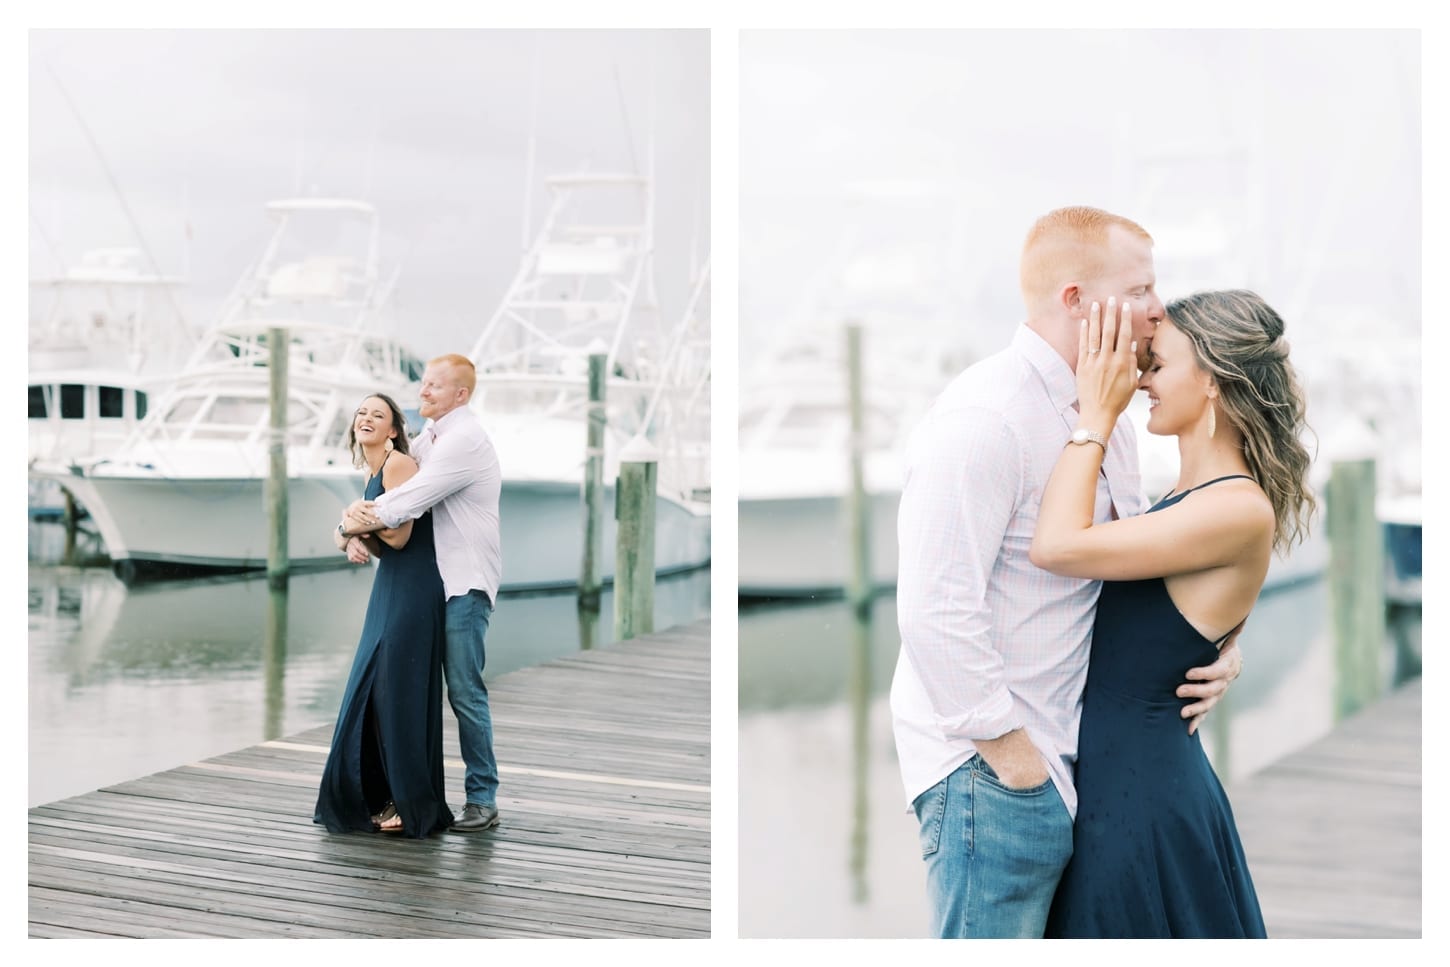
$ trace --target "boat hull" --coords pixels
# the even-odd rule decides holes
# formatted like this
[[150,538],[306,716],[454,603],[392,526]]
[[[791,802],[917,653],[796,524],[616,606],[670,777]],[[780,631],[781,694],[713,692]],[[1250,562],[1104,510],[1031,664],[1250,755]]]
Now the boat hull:
[[[853,564],[846,502],[839,496],[791,496],[740,500],[738,514],[739,594],[743,597],[828,597],[839,594],[849,585]],[[869,537],[872,583],[876,590],[889,590],[895,587],[897,570],[896,522],[899,494],[881,492],[870,497]]]
[[[262,478],[172,478],[132,476],[75,476],[57,479],[89,513],[102,538],[116,574],[126,582],[187,576],[196,572],[236,572],[267,568],[270,540]],[[354,478],[341,476],[288,479],[288,566],[301,569],[344,565],[329,531],[341,517],[341,508],[361,492]]]
[[[200,572],[222,573],[264,569],[268,563],[269,531],[262,478],[183,479],[154,477],[93,475],[55,478],[91,513],[117,575],[128,582],[187,576]],[[504,481],[500,508],[504,569],[503,591],[562,589],[577,586],[582,559],[584,526],[579,485],[556,481]],[[331,532],[346,505],[360,496],[362,487],[355,474],[291,477],[288,481],[288,567],[299,570],[344,566],[347,560],[336,549]],[[656,507],[655,571],[666,574],[707,565],[710,559],[709,513],[705,509],[658,497]],[[607,582],[614,573],[613,489],[605,491],[602,574]]]

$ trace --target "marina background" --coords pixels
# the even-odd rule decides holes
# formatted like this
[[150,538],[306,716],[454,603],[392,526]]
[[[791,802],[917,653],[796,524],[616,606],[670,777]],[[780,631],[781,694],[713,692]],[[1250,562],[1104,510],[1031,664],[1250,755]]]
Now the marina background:
[[[894,488],[900,488],[900,443],[931,398],[964,366],[1004,346],[1020,319],[1016,254],[1033,218],[1063,204],[1091,204],[1134,217],[1154,235],[1160,294],[1166,299],[1202,287],[1253,287],[1284,314],[1318,443],[1315,486],[1324,486],[1332,460],[1353,454],[1374,437],[1380,498],[1420,495],[1422,142],[1419,32],[1406,30],[906,30],[743,31],[740,41],[740,575],[740,869],[740,935],[747,937],[917,937],[925,931],[922,866],[896,768],[886,696],[899,645],[894,616]],[[1334,722],[1335,666],[1321,543],[1289,559],[1280,586],[1265,592],[1243,638],[1248,670],[1204,738],[1221,776],[1237,780],[1326,733]],[[847,419],[846,323],[860,326],[865,418],[864,483],[875,512],[870,524],[876,598],[868,622],[857,623],[843,600],[852,548],[845,511],[851,471]],[[1388,686],[1405,668],[1397,651],[1419,648],[1419,602],[1389,614],[1380,662]],[[1144,475],[1172,480],[1175,454],[1147,443]],[[813,567],[815,582],[786,581]]]
[[[137,248],[145,273],[182,278],[175,297],[190,328],[211,326],[270,234],[264,206],[274,198],[361,198],[378,210],[380,263],[399,272],[383,320],[418,357],[471,349],[517,274],[549,201],[545,175],[622,172],[653,176],[651,267],[660,316],[671,321],[687,315],[692,273],[709,254],[709,36],[702,30],[37,30],[29,34],[29,270],[32,279],[63,274],[91,249]],[[332,721],[371,587],[367,568],[293,574],[281,601],[259,574],[130,584],[111,574],[93,528],[83,525],[73,554],[59,525],[33,520],[29,527],[27,692],[30,806]],[[574,592],[510,591],[508,546],[504,548],[505,587],[488,638],[490,676],[613,642],[611,589],[592,615],[578,611]],[[659,579],[653,598],[656,629],[709,616],[710,570],[706,567]],[[587,436],[581,421],[559,463],[581,465]],[[519,540],[512,553],[517,563],[535,548]],[[569,524],[582,504],[567,491]]]

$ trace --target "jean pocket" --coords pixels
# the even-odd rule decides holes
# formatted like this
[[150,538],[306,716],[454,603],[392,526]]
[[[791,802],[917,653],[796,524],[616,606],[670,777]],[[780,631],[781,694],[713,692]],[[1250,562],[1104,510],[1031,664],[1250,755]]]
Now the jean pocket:
[[1050,773],[1042,783],[1032,787],[1019,788],[1007,786],[995,772],[987,761],[978,754],[974,756],[971,762],[974,771],[987,787],[1014,796],[1033,796],[1042,794],[1054,784]]
[[948,780],[943,780],[917,797],[912,803],[912,807],[919,824],[919,840],[923,860],[935,853],[939,847],[947,797]]

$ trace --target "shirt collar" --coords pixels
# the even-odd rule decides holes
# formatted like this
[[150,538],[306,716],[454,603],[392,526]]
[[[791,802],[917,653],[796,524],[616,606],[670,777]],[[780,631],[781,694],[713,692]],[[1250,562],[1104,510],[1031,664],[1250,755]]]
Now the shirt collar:
[[434,420],[429,420],[425,425],[425,429],[431,430],[435,437],[445,432],[448,427],[456,425],[465,417],[459,416],[470,408],[466,405],[458,407],[441,417]]
[[1047,388],[1050,400],[1059,411],[1076,405],[1078,395],[1075,375],[1065,359],[1036,332],[1024,324],[1018,327],[1014,335],[1012,346],[1014,350],[1022,354],[1039,374]]

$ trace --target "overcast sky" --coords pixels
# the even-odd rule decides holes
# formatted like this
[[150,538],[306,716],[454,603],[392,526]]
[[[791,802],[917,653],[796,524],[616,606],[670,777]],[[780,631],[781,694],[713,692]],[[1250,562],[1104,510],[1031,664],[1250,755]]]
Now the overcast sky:
[[[1038,215],[1064,204],[1094,204],[1136,219],[1155,235],[1160,287],[1166,298],[1202,284],[1259,288],[1298,333],[1369,308],[1395,328],[1419,329],[1421,276],[1421,60],[1418,32],[1379,30],[1113,30],[749,31],[740,38],[741,339],[747,344],[806,318],[831,319],[888,305],[924,324],[930,340],[970,339],[995,349],[1021,317],[1015,265],[1025,231]],[[1218,232],[1224,255],[1215,265],[1187,263],[1195,228]]]
[[[298,195],[339,196],[370,201],[379,210],[384,274],[401,263],[395,307],[420,355],[468,350],[518,268],[522,245],[531,129],[535,135],[535,178],[583,170],[627,172],[645,167],[652,128],[655,142],[657,288],[667,321],[683,312],[692,257],[705,258],[709,245],[710,71],[708,30],[40,30],[29,33],[29,266],[32,277],[55,273],[91,248],[145,245],[164,273],[188,276],[186,304],[192,325],[208,324],[247,265],[260,255],[271,225],[262,208],[270,200]],[[538,226],[545,193],[534,181],[532,225]]]

